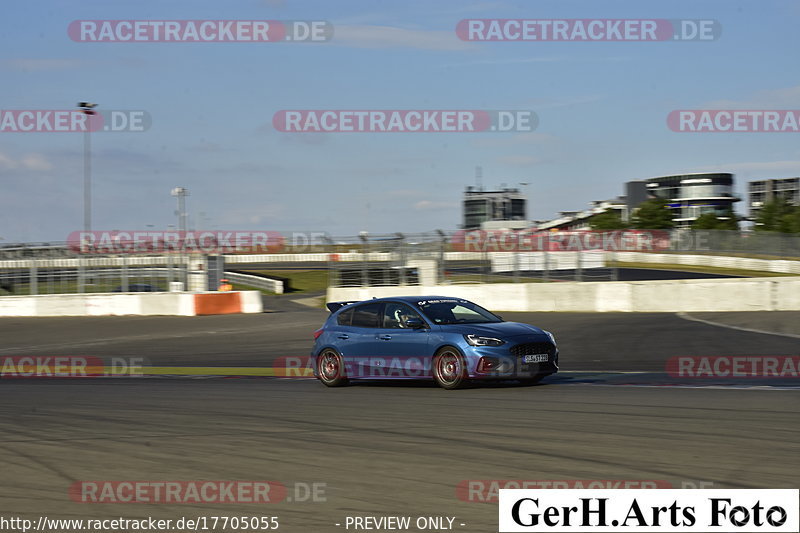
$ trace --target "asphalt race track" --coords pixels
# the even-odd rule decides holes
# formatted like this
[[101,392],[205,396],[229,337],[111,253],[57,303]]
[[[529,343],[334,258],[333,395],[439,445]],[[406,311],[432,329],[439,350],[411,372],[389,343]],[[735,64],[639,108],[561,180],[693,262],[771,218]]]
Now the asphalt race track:
[[[800,470],[800,390],[793,381],[679,382],[664,376],[664,361],[676,355],[798,355],[800,351],[800,313],[670,314],[504,314],[506,319],[530,322],[552,330],[559,340],[563,373],[532,387],[504,384],[448,392],[426,383],[372,383],[331,390],[309,379],[181,377],[72,379],[0,379],[0,514],[65,518],[148,517],[176,518],[218,515],[279,516],[282,531],[343,531],[346,515],[456,516],[454,529],[467,532],[497,530],[497,504],[477,501],[487,494],[456,491],[467,480],[657,480],[660,486],[734,488],[796,488]],[[150,364],[170,366],[268,366],[281,355],[308,355],[312,331],[320,325],[327,312],[293,304],[285,297],[270,301],[271,312],[258,315],[199,317],[0,318],[1,355],[145,356]],[[90,504],[73,502],[68,495],[69,486],[78,480],[273,480],[288,487],[287,498],[276,504]],[[309,486],[320,483],[316,501],[304,501]]]
[[[31,355],[63,355],[143,357],[152,365],[174,366],[271,366],[276,357],[308,355],[313,342],[312,332],[321,326],[329,312],[292,303],[289,296],[267,299],[267,312],[262,314],[194,317],[98,317],[0,318],[0,356]],[[663,371],[665,361],[672,356],[697,355],[796,355],[800,352],[800,312],[694,313],[690,317],[711,317],[713,322],[730,321],[739,328],[751,323],[753,329],[798,335],[791,337],[750,332],[716,326],[685,319],[673,313],[501,313],[505,319],[534,324],[554,332],[559,344],[562,370],[619,371]]]

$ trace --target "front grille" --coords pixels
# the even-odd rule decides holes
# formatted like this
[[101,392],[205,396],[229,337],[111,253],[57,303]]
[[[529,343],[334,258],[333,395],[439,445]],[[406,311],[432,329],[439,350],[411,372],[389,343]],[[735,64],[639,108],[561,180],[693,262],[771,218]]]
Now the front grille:
[[511,354],[518,357],[524,355],[546,353],[552,357],[555,352],[555,346],[549,342],[538,342],[534,343],[524,343],[513,346],[510,349]]

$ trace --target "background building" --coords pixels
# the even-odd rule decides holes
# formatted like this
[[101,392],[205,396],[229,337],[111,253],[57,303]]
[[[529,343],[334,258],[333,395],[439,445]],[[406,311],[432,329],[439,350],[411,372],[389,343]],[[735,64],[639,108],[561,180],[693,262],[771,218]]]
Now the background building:
[[538,229],[579,230],[590,229],[589,221],[591,217],[610,209],[619,213],[620,218],[624,221],[628,221],[633,210],[650,197],[646,181],[630,181],[625,183],[625,195],[612,199],[606,200],[592,201],[588,209],[580,211],[562,211],[558,218],[548,221],[537,222]]
[[[636,208],[643,202],[651,198],[662,198],[668,201],[668,207],[672,209],[675,222],[677,227],[687,227],[702,214],[710,212],[723,219],[727,217],[728,211],[740,198],[733,193],[733,173],[696,173],[658,177],[642,180],[629,181],[625,183],[625,195],[614,199],[591,202],[590,208],[580,211],[562,211],[558,218],[548,221],[537,221],[538,229],[580,230],[589,228],[589,218],[610,209],[618,212],[622,221],[628,221]],[[798,199],[798,178],[794,178],[793,198]],[[782,183],[781,190],[788,193],[790,186]]]
[[690,226],[701,214],[712,213],[721,218],[726,218],[729,209],[740,199],[733,191],[733,174],[727,173],[695,173],[657,177],[644,180],[650,195],[667,200],[669,206],[673,211],[673,216],[676,226],[681,227]]
[[598,201],[593,201],[588,209],[581,211],[561,211],[558,218],[548,221],[537,221],[537,225],[538,229],[543,230],[555,229],[562,230],[579,230],[590,229],[589,221],[592,216],[605,212],[608,208],[620,212],[620,217],[625,221],[627,212],[626,197],[621,196],[615,199]]
[[629,181],[625,183],[625,196],[619,197],[625,201],[625,211],[622,216],[623,220],[629,220],[630,216],[634,209],[642,203],[650,198],[646,181],[637,180],[639,181]]
[[504,188],[493,191],[485,191],[481,188],[469,186],[465,189],[463,204],[463,229],[480,229],[484,223],[496,221],[515,221],[511,226],[527,226],[526,217],[526,197],[516,188]]
[[750,218],[754,219],[765,203],[778,199],[784,199],[788,202],[796,206],[800,205],[800,177],[794,177],[792,178],[768,179],[762,180],[750,181],[748,185],[748,205]]

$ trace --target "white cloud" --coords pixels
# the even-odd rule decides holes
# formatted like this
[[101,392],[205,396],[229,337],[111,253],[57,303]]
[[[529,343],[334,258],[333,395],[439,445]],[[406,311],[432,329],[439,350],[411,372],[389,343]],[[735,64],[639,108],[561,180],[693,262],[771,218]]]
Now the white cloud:
[[413,205],[414,209],[418,211],[434,210],[443,209],[451,209],[458,205],[454,202],[448,202],[425,200],[421,200]]
[[737,174],[760,175],[767,177],[796,176],[800,176],[800,161],[796,160],[783,160],[781,161],[766,161],[746,162],[728,163],[698,167],[690,170],[690,172],[729,172]]
[[708,102],[702,105],[705,109],[734,109],[747,108],[756,109],[765,108],[769,109],[792,108],[796,108],[800,107],[800,85],[791,87],[763,90],[754,93],[751,98],[744,100],[721,99]]
[[41,154],[32,153],[34,154],[28,154],[23,156],[20,161],[22,167],[29,170],[40,171],[45,171],[53,169],[53,165]]
[[595,64],[602,62],[619,62],[630,61],[631,57],[621,56],[591,57],[548,56],[538,56],[534,57],[503,58],[489,59],[483,59],[479,60],[455,63],[449,63],[448,66],[498,65],[528,64],[541,63],[587,62]]
[[2,61],[0,65],[10,70],[31,71],[57,71],[77,68],[85,66],[87,62],[77,59],[41,58],[16,58]]
[[484,137],[471,141],[472,146],[482,148],[490,148],[507,146],[532,145],[542,144],[559,140],[558,137],[548,134],[536,132],[527,132],[509,136]]
[[55,167],[47,159],[44,155],[37,153],[33,153],[25,154],[18,158],[14,158],[0,152],[0,169],[5,170],[15,170],[46,171],[51,170]]
[[400,189],[394,190],[386,191],[383,196],[390,198],[400,199],[405,198],[417,198],[429,194],[424,191],[420,190],[408,189]]
[[558,100],[538,98],[528,100],[524,102],[524,104],[533,106],[534,110],[539,111],[549,109],[594,103],[602,100],[605,98],[600,95],[587,95],[568,99]]
[[501,59],[489,59],[452,63],[448,63],[448,66],[455,67],[463,66],[486,65],[500,65],[519,64],[542,63],[546,63],[563,61],[565,58],[558,56],[543,56],[541,57],[515,58]]
[[507,155],[498,157],[497,160],[499,163],[511,166],[522,167],[533,166],[542,162],[541,159],[534,156],[524,155]]
[[17,164],[8,156],[0,152],[0,169],[8,170],[16,168]]
[[212,152],[217,153],[221,152],[226,151],[227,148],[223,147],[221,144],[204,140],[202,140],[195,144],[191,145],[187,148],[189,151],[198,152],[205,152],[207,153]]
[[410,48],[428,50],[462,51],[475,49],[473,44],[459,39],[454,30],[445,31],[437,30],[415,30],[388,26],[366,25],[337,25],[334,29],[334,35],[329,44],[349,46],[360,48]]

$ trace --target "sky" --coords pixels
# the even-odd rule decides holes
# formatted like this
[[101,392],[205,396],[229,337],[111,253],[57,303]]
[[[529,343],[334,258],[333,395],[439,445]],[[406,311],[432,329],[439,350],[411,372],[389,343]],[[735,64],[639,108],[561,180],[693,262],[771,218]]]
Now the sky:
[[[475,166],[482,166],[484,187],[519,186],[529,195],[531,219],[554,219],[559,211],[584,209],[589,202],[622,195],[624,181],[685,172],[720,171],[735,173],[737,191],[744,195],[747,180],[800,175],[800,132],[689,133],[672,131],[665,120],[670,111],[682,109],[800,109],[800,3],[793,0],[586,0],[446,0],[432,1],[308,0],[91,0],[71,1],[5,2],[0,28],[0,110],[73,110],[78,101],[96,102],[102,110],[144,110],[152,122],[146,131],[92,133],[92,229],[100,230],[166,229],[177,222],[172,187],[187,187],[190,225],[201,230],[323,231],[335,236],[458,229],[464,186],[475,184]],[[78,132],[1,132],[0,142],[0,243],[60,241],[83,226],[83,134]],[[482,42],[461,40],[454,30],[461,19],[714,19],[722,27],[719,37],[710,41],[608,42]],[[530,110],[539,118],[534,132],[284,132],[274,129],[272,118],[280,110]],[[75,42],[66,31],[73,20],[281,20],[327,21],[335,32],[328,42]]]

